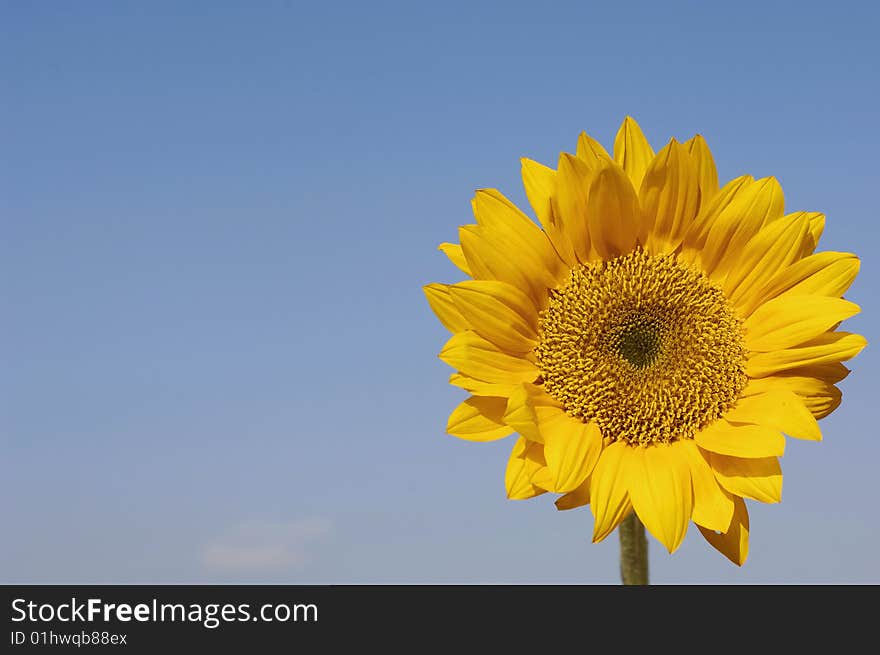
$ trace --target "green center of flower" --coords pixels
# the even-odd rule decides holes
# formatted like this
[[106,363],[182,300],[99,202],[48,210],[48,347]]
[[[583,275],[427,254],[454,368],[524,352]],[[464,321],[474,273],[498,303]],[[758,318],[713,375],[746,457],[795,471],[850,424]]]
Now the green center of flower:
[[641,249],[615,259],[582,265],[572,269],[568,280],[551,292],[547,307],[540,316],[540,339],[534,354],[547,392],[562,403],[568,413],[586,422],[596,422],[606,438],[644,444],[688,438],[732,407],[747,383],[742,324],[721,289],[710,281],[703,272],[680,264],[674,255],[650,256]]
[[644,368],[654,363],[659,355],[661,348],[661,338],[659,328],[649,320],[638,320],[632,323],[624,325],[613,338],[613,346],[621,356],[637,368]]

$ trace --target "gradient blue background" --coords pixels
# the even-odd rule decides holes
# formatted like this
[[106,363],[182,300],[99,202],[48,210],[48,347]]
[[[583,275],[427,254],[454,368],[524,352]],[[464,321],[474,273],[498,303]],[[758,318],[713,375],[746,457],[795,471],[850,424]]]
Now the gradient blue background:
[[617,536],[592,546],[590,509],[556,512],[550,495],[519,502],[505,500],[503,473],[511,441],[474,445],[444,435],[446,416],[464,394],[446,383],[450,370],[435,357],[447,336],[424,302],[422,284],[460,278],[436,247],[471,219],[469,202],[475,188],[496,187],[527,207],[518,174],[521,155],[551,164],[586,130],[609,147],[624,115],[635,115],[655,147],[702,132],[712,147],[722,181],[746,173],[780,178],[789,208],[822,211],[829,217],[821,248],[858,252],[863,270],[848,296],[864,309],[846,328],[866,334],[871,344],[852,364],[841,409],[822,422],[824,443],[789,441],[781,505],[752,505],[751,557],[739,569],[707,546],[694,528],[674,556],[651,540],[651,579],[657,583],[880,582],[877,402],[878,177],[876,4],[864,3],[599,3],[573,3],[7,2],[0,4],[0,504],[0,578],[4,582],[309,582],[617,582]]

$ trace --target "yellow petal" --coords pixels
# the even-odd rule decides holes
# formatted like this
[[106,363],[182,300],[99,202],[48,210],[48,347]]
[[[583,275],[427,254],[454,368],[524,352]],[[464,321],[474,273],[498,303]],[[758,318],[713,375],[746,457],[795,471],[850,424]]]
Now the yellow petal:
[[615,138],[614,147],[614,160],[626,173],[630,179],[634,188],[639,190],[646,170],[654,157],[654,152],[636,121],[628,115],[624,120]]
[[[848,376],[851,371],[846,366],[839,362],[831,362],[827,363],[812,365],[808,365],[786,371],[780,374],[784,376],[791,375],[795,375],[808,376],[822,379],[833,383],[840,382]],[[755,383],[755,380],[750,381]]]
[[630,252],[635,245],[639,230],[640,212],[638,198],[629,180],[620,168],[614,165],[609,165],[597,170],[591,181],[587,198],[587,213],[590,242],[601,258],[608,259]]
[[483,189],[477,191],[472,202],[474,213],[478,223],[486,229],[488,234],[497,234],[499,239],[512,252],[516,252],[519,264],[533,272],[546,287],[554,287],[558,282],[563,270],[567,269],[556,253],[546,234],[509,200],[496,189]]
[[835,252],[820,252],[809,256],[796,262],[779,272],[765,284],[759,295],[759,300],[765,300],[784,295],[818,295],[832,297],[841,297],[852,283],[859,271],[860,265],[859,259],[851,253]]
[[824,230],[826,219],[824,214],[817,212],[799,212],[799,214],[807,218],[809,222],[809,237],[802,252],[802,257],[805,257],[813,253],[818,245],[821,236]]
[[585,133],[581,133],[578,140],[576,154],[585,164],[592,169],[602,166],[612,161],[609,155],[603,146],[597,141]]
[[500,439],[513,432],[512,428],[504,424],[502,418],[505,410],[507,399],[498,397],[470,397],[453,410],[449,418],[447,426],[447,433],[465,440],[482,442]]
[[569,492],[580,486],[594,468],[602,450],[602,438],[598,426],[594,423],[586,424],[572,417],[551,431],[544,431],[544,452],[548,470],[552,476],[552,491],[563,493]]
[[[759,425],[781,431],[795,438],[819,441],[823,436],[816,420],[801,400],[794,392],[780,387],[760,393],[745,396],[739,399],[735,407],[725,414],[724,419],[731,422]],[[766,454],[782,455],[782,452]]]
[[749,350],[756,352],[767,352],[791,347],[808,341],[820,335],[847,318],[856,315],[861,309],[854,303],[838,298],[811,295],[807,296],[786,295],[771,300],[757,308],[743,324],[746,332],[744,343]]
[[437,248],[447,256],[452,263],[467,275],[471,275],[470,270],[460,245],[453,243],[441,243]]
[[749,544],[749,519],[747,509],[742,498],[733,496],[732,500],[734,505],[733,517],[729,528],[720,534],[699,525],[697,525],[707,542],[728,558],[733,563],[740,566],[745,562],[748,556]]
[[632,509],[628,491],[628,461],[633,449],[619,440],[604,448],[590,478],[590,505],[594,518],[593,542],[600,541],[613,531]]
[[781,501],[782,483],[782,473],[777,457],[755,458],[740,458],[710,452],[706,452],[707,459],[715,473],[716,478],[722,487],[732,494],[767,503],[777,503]]
[[808,226],[807,235],[802,247],[799,260],[812,254],[819,244],[819,239],[825,229],[825,214],[818,212],[795,212],[793,215],[806,222]]
[[[472,278],[477,279],[500,280],[510,283],[513,279],[513,285],[521,289],[527,286],[527,282],[519,271],[508,262],[493,262],[497,255],[492,249],[485,236],[485,230],[476,225],[465,225],[458,228],[462,251]],[[488,250],[488,262],[483,250]]]
[[449,293],[449,286],[437,283],[433,283],[424,286],[423,290],[430,306],[440,321],[452,333],[468,330],[469,326],[467,321],[455,306]]
[[700,207],[706,207],[719,190],[719,182],[716,167],[710,150],[705,140],[701,135],[697,134],[684,143],[696,168],[699,181],[700,199]]
[[555,430],[559,423],[564,423],[572,419],[563,411],[560,403],[544,392],[542,388],[532,384],[519,384],[509,396],[506,410],[503,418],[504,422],[522,435],[533,441],[544,443],[544,432]]
[[674,251],[679,245],[696,217],[700,199],[699,178],[695,165],[685,147],[673,139],[657,155],[646,170],[639,193],[643,215],[642,233],[646,249],[653,254],[661,254]]
[[751,355],[746,366],[746,374],[755,378],[774,374],[786,370],[809,365],[817,365],[845,361],[857,355],[868,344],[863,336],[847,332],[830,332],[796,347]]
[[780,431],[767,425],[759,424],[741,424],[733,425],[722,417],[698,432],[695,437],[696,443],[703,449],[711,452],[743,458],[758,458],[784,455],[785,439]]
[[498,396],[508,397],[520,385],[507,383],[491,383],[480,380],[458,373],[450,374],[449,383],[463,389],[475,395],[484,396]]
[[500,349],[516,353],[525,353],[534,349],[537,336],[538,315],[533,302],[519,290],[503,282],[480,280],[478,281],[466,281],[452,285],[448,289],[449,295],[462,316],[477,334],[497,345]]
[[528,499],[544,493],[545,490],[533,485],[531,481],[536,472],[545,467],[542,450],[542,445],[530,442],[521,436],[512,449],[505,474],[505,484],[508,498],[514,500]]
[[747,244],[740,257],[727,277],[724,284],[725,295],[738,307],[746,307],[753,296],[776,274],[800,257],[804,240],[808,231],[808,221],[794,217],[783,217],[760,230]]
[[552,225],[554,220],[551,204],[551,199],[555,193],[556,183],[555,178],[556,174],[555,170],[528,158],[521,158],[521,172],[527,197],[539,221],[546,229],[548,225]]
[[563,231],[560,219],[555,215],[553,207],[553,198],[556,192],[556,171],[535,161],[525,158],[521,158],[522,177],[526,194],[535,213],[561,259],[569,266],[574,266],[577,262],[572,245]]
[[543,438],[539,430],[539,423],[527,387],[532,386],[521,384],[516,387],[509,397],[503,421],[510,426],[520,434],[532,441],[542,442]]
[[742,176],[729,182],[706,203],[702,203],[700,211],[697,217],[686,232],[679,257],[686,263],[701,263],[705,258],[702,252],[710,231],[720,215],[725,212],[728,206],[737,201],[744,189],[754,182],[752,176]]
[[804,403],[806,407],[817,420],[823,419],[829,415],[840,406],[842,399],[842,393],[840,389],[833,384],[829,384],[824,387],[823,393],[819,393],[803,398]]
[[726,206],[717,215],[712,222],[701,255],[702,268],[715,280],[723,280],[727,273],[740,256],[746,243],[758,233],[763,226],[783,215],[784,199],[781,187],[775,178],[770,177],[744,184]]
[[[570,269],[554,254],[560,268],[552,272],[546,266],[546,259],[541,259],[533,252],[524,249],[511,238],[510,233],[487,227],[481,227],[482,234],[488,242],[492,244],[494,253],[498,256],[507,258],[507,265],[528,283],[521,289],[535,300],[536,305],[540,308],[545,307],[549,289],[557,287],[562,278],[567,278]],[[547,243],[548,247],[552,247],[542,232],[542,237]],[[510,253],[516,253],[515,257]]]
[[555,501],[555,505],[560,511],[572,509],[589,504],[590,500],[590,479],[588,478],[578,487],[572,491],[562,496]]
[[588,234],[586,209],[587,193],[590,176],[590,170],[583,161],[567,153],[561,153],[556,179],[557,185],[555,198],[559,216],[564,231],[574,250],[575,255],[580,262],[585,263],[589,261],[590,243]]
[[474,278],[484,280],[495,280],[504,282],[524,291],[538,307],[543,307],[547,297],[547,287],[536,270],[528,268],[528,262],[518,260],[510,257],[510,251],[505,249],[503,240],[499,239],[497,234],[491,232],[486,228],[478,226],[463,226],[458,229],[464,254]]
[[682,448],[690,469],[694,495],[694,502],[692,520],[699,526],[723,532],[727,530],[730,525],[734,509],[732,498],[728,493],[721,489],[710,466],[693,440],[683,440]]
[[488,382],[510,384],[533,381],[539,374],[533,363],[521,357],[503,352],[490,342],[471,331],[464,331],[456,334],[447,342],[439,356],[441,360],[466,375]]
[[511,322],[516,324],[518,329],[523,329],[530,338],[536,336],[538,327],[538,312],[534,304],[528,296],[520,290],[506,283],[486,280],[467,280],[448,286],[449,292],[457,304],[461,298],[479,297],[480,299],[460,303],[463,305],[478,304],[488,299],[498,304],[492,308],[505,314],[513,314],[510,318]]
[[553,476],[548,467],[544,466],[536,471],[531,478],[531,484],[545,491],[555,491]]
[[632,449],[629,479],[629,493],[634,510],[649,532],[663,544],[671,554],[682,542],[692,516],[693,504],[693,491],[689,461],[682,441],[671,444],[662,444]]
[[845,373],[836,379],[831,379],[817,375],[811,375],[811,367],[807,367],[783,372],[779,374],[751,380],[741,395],[746,396],[756,395],[779,389],[790,391],[796,394],[809,412],[817,419],[824,418],[840,405],[842,395],[840,390],[833,384],[850,372],[841,364],[835,363]]

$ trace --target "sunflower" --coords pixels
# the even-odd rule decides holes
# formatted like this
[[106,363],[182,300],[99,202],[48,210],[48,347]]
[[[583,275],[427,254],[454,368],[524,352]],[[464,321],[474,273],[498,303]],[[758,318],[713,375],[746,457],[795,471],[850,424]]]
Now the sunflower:
[[712,155],[700,134],[681,144],[673,139],[656,155],[636,122],[627,116],[615,138],[612,158],[599,142],[581,133],[575,154],[561,153],[556,169],[522,158],[522,179],[540,227],[496,189],[478,189],[472,202],[476,223],[459,227],[459,243],[442,243],[439,247],[470,279],[453,284],[429,284],[423,288],[434,313],[453,334],[438,357],[456,370],[449,382],[471,394],[449,416],[447,432],[468,441],[492,441],[517,433],[504,476],[509,499],[526,499],[549,492],[560,494],[555,506],[565,510],[589,504],[594,518],[593,542],[606,538],[632,511],[671,554],[681,543],[692,520],[711,546],[739,565],[747,558],[749,523],[745,499],[766,503],[780,502],[785,436],[816,441],[822,437],[817,421],[840,405],[839,382],[850,372],[843,364],[866,346],[864,337],[837,328],[860,308],[841,297],[858,274],[859,258],[844,252],[815,252],[826,218],[815,212],[784,213],[782,188],[775,178],[738,177],[720,188]]

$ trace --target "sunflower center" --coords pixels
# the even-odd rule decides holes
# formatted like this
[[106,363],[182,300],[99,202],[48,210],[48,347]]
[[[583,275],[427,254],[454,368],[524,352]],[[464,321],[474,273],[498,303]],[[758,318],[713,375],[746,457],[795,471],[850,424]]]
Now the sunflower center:
[[650,256],[641,249],[615,259],[587,264],[572,269],[568,280],[551,292],[547,309],[540,314],[540,340],[535,353],[546,391],[563,404],[568,413],[586,422],[597,422],[605,438],[643,444],[687,438],[731,408],[747,383],[742,325],[722,291],[700,271],[678,263],[674,255]]
[[624,325],[617,336],[614,347],[621,356],[637,368],[644,368],[654,363],[660,353],[661,345],[661,336],[658,326],[649,321],[643,321]]

